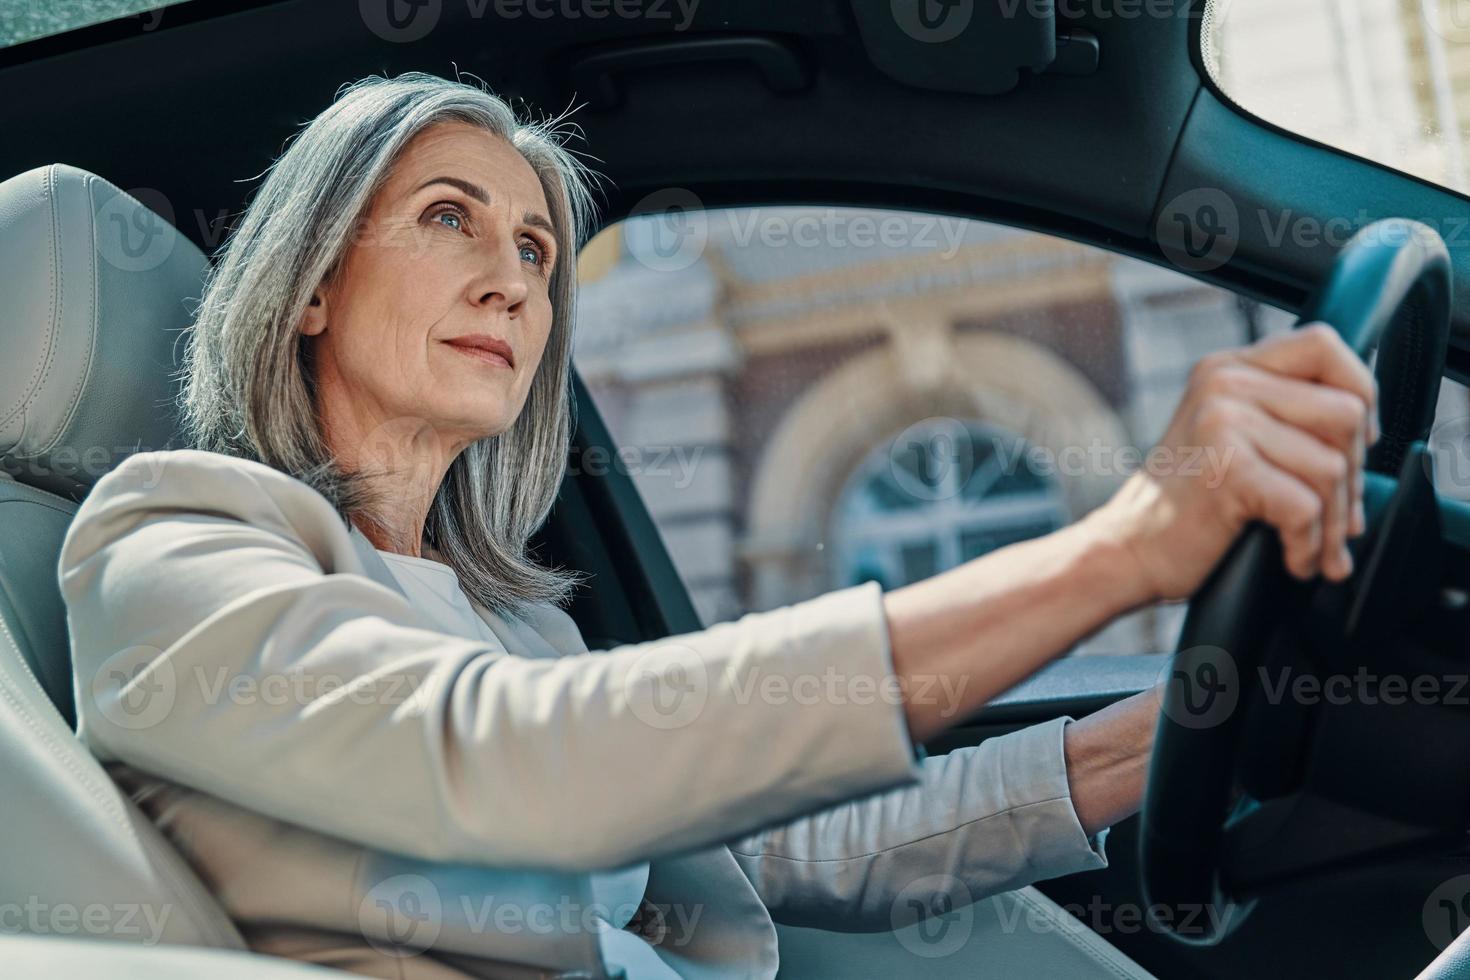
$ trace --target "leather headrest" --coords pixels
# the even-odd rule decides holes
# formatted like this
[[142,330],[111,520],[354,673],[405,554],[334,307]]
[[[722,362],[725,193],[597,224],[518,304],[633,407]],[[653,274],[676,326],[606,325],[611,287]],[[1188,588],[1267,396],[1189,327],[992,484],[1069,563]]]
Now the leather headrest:
[[164,218],[106,180],[73,166],[57,164],[36,168],[0,183],[0,467],[17,481],[78,500],[94,482],[133,452],[171,448],[177,432],[175,358],[208,267],[206,256]]

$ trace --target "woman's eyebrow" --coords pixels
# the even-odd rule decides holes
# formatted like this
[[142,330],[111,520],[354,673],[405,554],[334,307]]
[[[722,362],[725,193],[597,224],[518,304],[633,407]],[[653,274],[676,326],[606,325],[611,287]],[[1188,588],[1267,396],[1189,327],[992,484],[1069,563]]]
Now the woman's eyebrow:
[[544,230],[550,237],[559,252],[561,243],[555,227],[547,217],[537,212],[528,211],[523,214],[522,219],[524,224]]
[[[415,189],[414,194],[434,184],[443,184],[454,187],[483,205],[489,205],[489,194],[480,186],[471,182],[451,176],[438,176],[425,182]],[[523,213],[522,220],[524,224],[542,229],[550,235],[554,244],[560,249],[560,240],[554,225],[546,216],[533,211]]]
[[416,188],[414,193],[436,183],[440,183],[452,186],[484,205],[489,205],[489,194],[477,184],[459,178],[448,176],[441,176],[430,179]]

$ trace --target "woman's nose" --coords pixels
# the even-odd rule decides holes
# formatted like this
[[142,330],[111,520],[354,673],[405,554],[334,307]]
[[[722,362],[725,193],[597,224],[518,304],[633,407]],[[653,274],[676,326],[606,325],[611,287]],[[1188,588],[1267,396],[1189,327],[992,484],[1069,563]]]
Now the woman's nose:
[[469,285],[468,298],[473,305],[486,308],[512,316],[518,315],[528,294],[528,289],[524,274],[520,267],[519,249],[513,246],[492,248],[484,257],[480,272]]

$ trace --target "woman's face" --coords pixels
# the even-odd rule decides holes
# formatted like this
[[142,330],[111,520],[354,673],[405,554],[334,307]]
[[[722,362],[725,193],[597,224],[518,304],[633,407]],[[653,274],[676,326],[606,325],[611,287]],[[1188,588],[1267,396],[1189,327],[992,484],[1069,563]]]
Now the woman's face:
[[553,318],[549,287],[552,268],[560,258],[543,189],[531,166],[507,141],[469,124],[448,121],[426,129],[410,142],[372,203],[337,275],[317,293],[300,328],[314,348],[319,405],[330,435],[361,438],[387,424],[407,419],[426,424],[434,438],[455,452],[474,441],[507,430],[521,410],[544,349]]

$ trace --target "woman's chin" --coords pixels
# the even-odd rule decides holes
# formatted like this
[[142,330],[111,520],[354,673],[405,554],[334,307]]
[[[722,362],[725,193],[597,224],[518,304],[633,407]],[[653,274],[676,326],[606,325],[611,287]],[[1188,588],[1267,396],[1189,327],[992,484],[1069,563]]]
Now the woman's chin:
[[456,427],[470,434],[471,441],[477,441],[501,435],[514,424],[516,415],[503,405],[497,405],[490,409],[479,405],[477,410],[466,411],[449,416],[456,420]]

